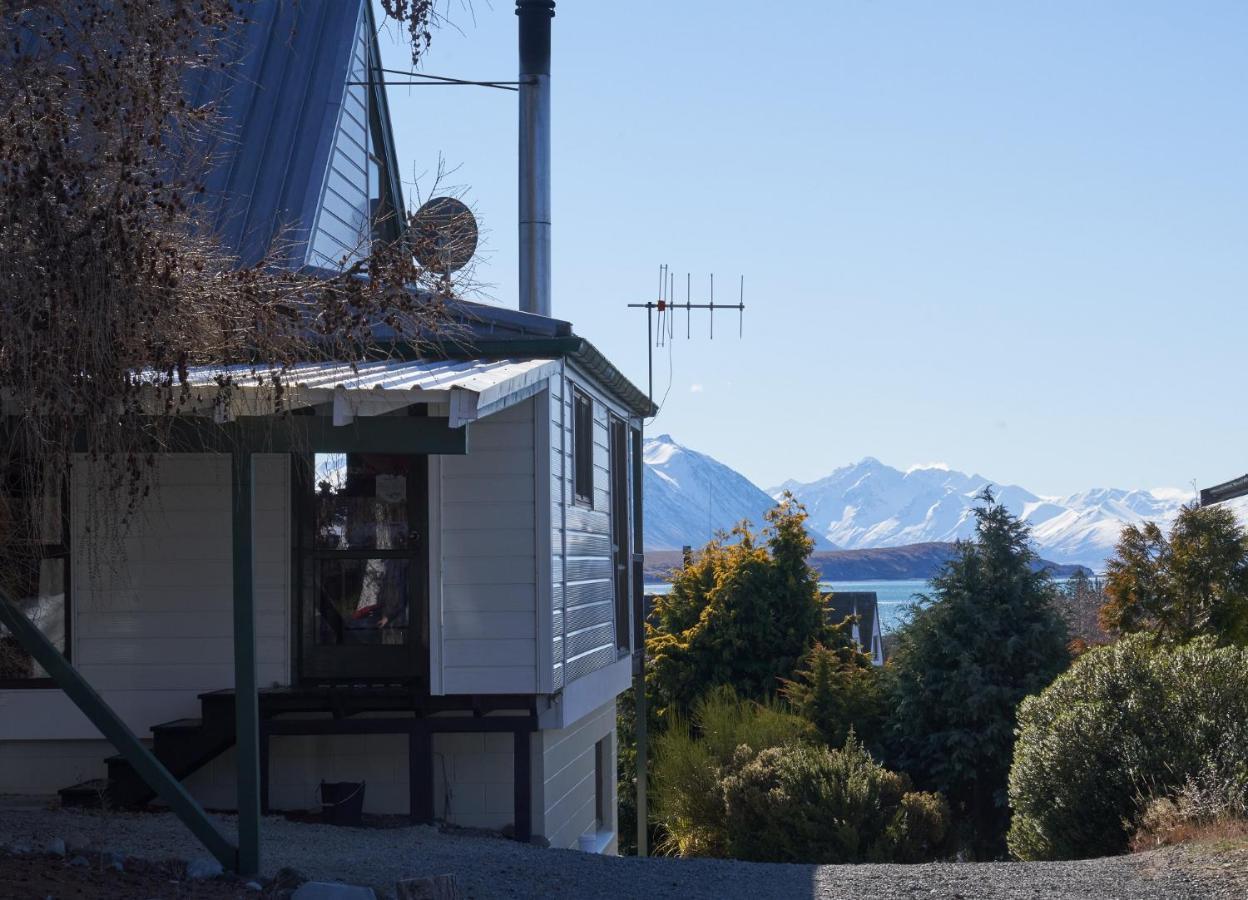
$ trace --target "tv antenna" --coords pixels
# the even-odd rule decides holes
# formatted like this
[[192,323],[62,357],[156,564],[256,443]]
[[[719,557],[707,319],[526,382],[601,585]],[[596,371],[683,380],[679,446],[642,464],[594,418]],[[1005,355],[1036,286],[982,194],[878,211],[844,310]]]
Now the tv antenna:
[[[738,338],[743,337],[744,289],[744,275],[739,278],[739,298],[736,304],[715,303],[715,280],[713,272],[709,277],[709,301],[704,303],[692,303],[692,273],[686,273],[686,300],[683,304],[674,300],[676,290],[675,275],[666,263],[659,267],[659,290],[657,300],[627,304],[628,308],[646,309],[647,313],[648,395],[653,406],[653,348],[668,346],[675,333],[675,314],[683,310],[686,314],[686,340],[692,339],[692,311],[706,309],[709,313],[709,339],[714,340],[714,314],[717,309],[725,311],[734,310],[738,312]],[[655,318],[657,312],[658,335],[655,334]]]

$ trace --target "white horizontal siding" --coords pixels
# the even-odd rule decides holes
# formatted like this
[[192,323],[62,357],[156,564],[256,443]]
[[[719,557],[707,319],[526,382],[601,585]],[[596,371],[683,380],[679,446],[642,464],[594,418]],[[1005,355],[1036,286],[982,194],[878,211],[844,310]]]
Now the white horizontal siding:
[[607,798],[606,809],[610,821],[603,823],[603,831],[615,831],[615,732],[616,708],[613,700],[568,727],[543,731],[541,735],[541,772],[540,787],[543,834],[554,848],[575,848],[580,836],[598,831],[595,815],[597,785],[595,779],[595,746],[599,740],[607,739],[610,751],[607,755],[604,789]]
[[[70,542],[72,557],[71,612],[73,624],[71,658],[78,670],[138,735],[147,735],[152,726],[172,719],[199,716],[198,693],[233,687],[233,610],[231,478],[229,457],[218,454],[179,454],[157,457],[150,491],[124,526],[116,509],[104,509],[94,486],[109,475],[103,466],[80,458],[72,469]],[[290,528],[288,456],[267,454],[254,456],[254,579],[256,610],[258,677],[260,685],[288,683],[290,668]],[[45,691],[0,691],[0,740],[86,739],[98,737],[96,730],[59,692]],[[88,542],[98,535],[123,535],[116,544],[100,543],[93,552]]]
[[535,401],[530,399],[469,425],[468,454],[441,457],[436,470],[438,479],[436,526],[440,528],[435,591],[435,632],[439,645],[433,659],[440,668],[432,680],[445,693],[534,693],[537,689],[535,490]]

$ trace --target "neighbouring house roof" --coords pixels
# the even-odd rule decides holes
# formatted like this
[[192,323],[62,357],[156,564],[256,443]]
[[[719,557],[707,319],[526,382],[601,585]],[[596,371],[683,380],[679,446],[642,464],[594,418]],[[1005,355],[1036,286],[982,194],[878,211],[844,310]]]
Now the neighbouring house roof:
[[[527,359],[393,360],[352,364],[328,362],[298,364],[281,375],[284,401],[291,408],[330,404],[335,425],[347,425],[358,416],[383,415],[419,403],[446,404],[451,427],[459,427],[524,400],[543,387],[547,378],[559,371],[560,363],[552,358]],[[190,386],[197,392],[207,392],[215,410],[222,419],[270,408],[273,385],[269,374],[248,364],[223,367],[195,367],[189,371]],[[219,380],[226,375],[234,387],[228,405],[217,401]]]
[[869,653],[874,653],[872,638],[876,630],[878,613],[878,600],[876,592],[837,592],[822,594],[825,605],[829,612],[829,618],[835,625],[852,615],[858,616],[857,632],[856,637],[862,649]]
[[1205,506],[1248,495],[1248,474],[1205,489],[1200,490],[1200,505]]

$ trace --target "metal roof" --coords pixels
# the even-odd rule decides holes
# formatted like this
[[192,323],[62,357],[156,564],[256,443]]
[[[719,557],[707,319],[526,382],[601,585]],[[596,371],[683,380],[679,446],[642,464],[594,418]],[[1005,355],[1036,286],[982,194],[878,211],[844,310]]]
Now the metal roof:
[[[278,237],[290,242],[288,260],[294,266],[302,263],[330,157],[339,108],[345,92],[356,26],[363,11],[375,49],[375,26],[368,0],[305,0],[299,3],[262,0],[247,7],[249,21],[241,25],[234,43],[235,60],[226,73],[213,69],[198,70],[188,86],[189,99],[198,105],[217,100],[223,137],[215,149],[214,166],[205,182],[207,201],[215,204],[215,224],[227,248],[237,253],[243,266],[259,261]],[[383,91],[379,89],[384,151],[390,172],[398,172]],[[391,179],[396,209],[404,208],[396,179]]]
[[830,624],[837,625],[853,614],[859,617],[856,639],[865,652],[874,655],[872,642],[878,614],[878,598],[876,592],[858,591],[835,591],[821,595],[829,614]]
[[[383,361],[363,363],[355,366],[334,362],[302,363],[280,374],[285,402],[292,407],[332,404],[334,423],[343,426],[359,416],[388,414],[417,403],[447,404],[451,427],[459,427],[519,402],[543,389],[548,378],[560,371],[560,361],[548,358],[536,359]],[[205,392],[220,420],[273,407],[268,401],[256,402],[260,394],[266,396],[274,390],[273,376],[263,368],[243,364],[224,367],[194,367],[189,372],[189,383],[195,392]],[[233,387],[226,409],[219,386],[226,379]]]
[[[227,74],[211,68],[197,71],[187,93],[196,105],[218,100],[224,136],[216,149],[216,163],[206,182],[206,201],[213,204],[217,228],[225,244],[247,266],[261,259],[279,236],[290,243],[287,264],[301,266],[315,217],[334,139],[338,112],[345,92],[357,23],[363,12],[376,59],[376,29],[370,0],[261,0],[247,7],[250,17],[235,41],[236,63]],[[502,307],[459,300],[449,305],[457,325],[447,335],[415,335],[439,355],[454,358],[569,358],[640,416],[655,415],[655,405],[589,342],[575,335],[569,322]],[[382,138],[381,144],[390,172],[399,172],[383,88],[377,87]],[[404,209],[397,178],[391,179],[395,209]],[[403,338],[384,334],[381,329],[375,336],[381,344]],[[397,351],[414,356],[415,347]]]

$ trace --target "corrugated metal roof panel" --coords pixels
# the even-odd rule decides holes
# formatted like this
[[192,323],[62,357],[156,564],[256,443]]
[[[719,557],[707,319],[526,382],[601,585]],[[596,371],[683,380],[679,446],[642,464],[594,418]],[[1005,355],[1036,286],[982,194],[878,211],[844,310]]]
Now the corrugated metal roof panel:
[[287,262],[296,266],[302,264],[321,194],[348,77],[353,42],[361,13],[372,27],[371,9],[365,0],[304,0],[298,3],[263,0],[247,7],[252,20],[241,27],[234,45],[236,62],[228,74],[203,69],[188,87],[189,96],[196,105],[218,100],[223,137],[216,148],[215,164],[206,181],[208,201],[214,204],[215,224],[227,247],[237,253],[244,266],[259,261],[276,239],[288,245]]
[[[357,415],[386,412],[419,402],[449,403],[453,428],[491,414],[528,397],[544,387],[546,379],[559,371],[560,363],[553,358],[488,360],[466,359],[367,362],[354,366],[337,362],[303,363],[280,374],[282,384],[291,401],[302,404],[333,403],[335,422],[341,424]],[[189,372],[189,385],[196,390],[215,389],[224,377],[240,392],[237,399],[242,410],[247,410],[249,396],[272,387],[272,376],[267,370],[243,363],[225,367],[194,367]]]

